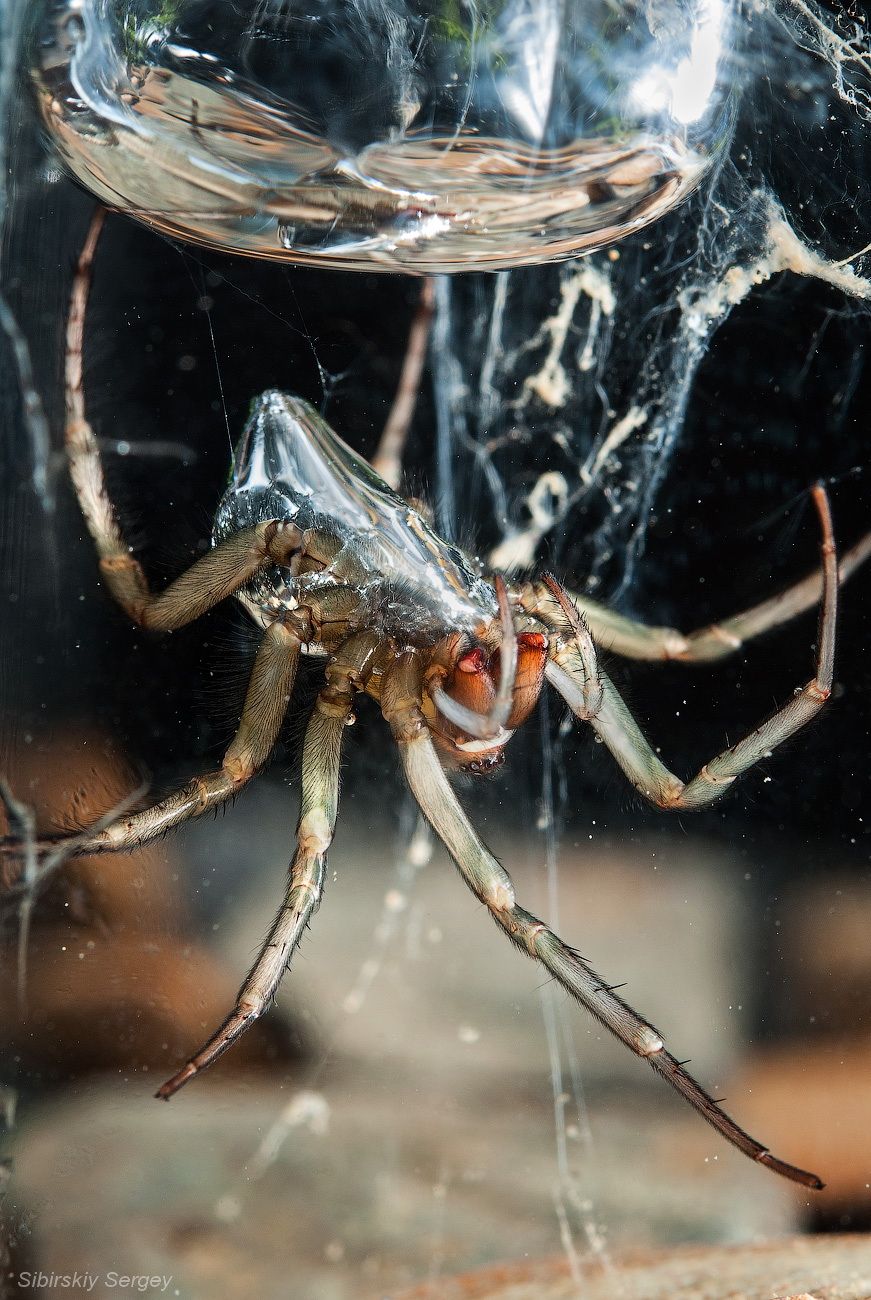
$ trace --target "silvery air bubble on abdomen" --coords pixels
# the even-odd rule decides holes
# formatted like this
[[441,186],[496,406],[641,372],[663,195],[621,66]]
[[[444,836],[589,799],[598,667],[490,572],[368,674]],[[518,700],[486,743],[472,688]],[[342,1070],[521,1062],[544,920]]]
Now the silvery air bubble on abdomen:
[[273,390],[256,398],[235,453],[231,480],[215,515],[214,542],[268,519],[295,524],[301,531],[316,531],[340,545],[335,560],[325,571],[294,578],[288,570],[275,566],[260,573],[244,590],[245,603],[271,618],[305,600],[307,590],[350,583],[359,597],[360,621],[413,644],[426,645],[453,631],[472,631],[482,620],[494,617],[497,607],[494,590],[459,550],[437,536],[419,511],[399,497],[335,432],[307,401]]
[[730,41],[736,0],[648,0],[478,0],[166,0],[47,0],[34,47],[34,76],[46,124],[69,170],[102,200],[176,236],[253,255],[355,268],[426,272],[497,268],[567,257],[615,242],[678,204],[696,185],[727,130]]

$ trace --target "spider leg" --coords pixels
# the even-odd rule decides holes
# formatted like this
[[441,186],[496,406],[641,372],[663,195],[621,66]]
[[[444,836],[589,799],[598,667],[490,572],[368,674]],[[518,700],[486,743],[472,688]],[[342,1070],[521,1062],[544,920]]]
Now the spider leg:
[[[544,673],[579,718],[590,722],[636,789],[652,802],[666,810],[702,807],[722,797],[737,777],[806,724],[820,710],[829,697],[832,686],[837,595],[837,567],[828,502],[822,489],[818,489],[817,503],[823,523],[823,593],[815,677],[758,728],[708,762],[687,784],[670,772],[651,747],[613,683],[598,666],[591,640],[583,646],[578,643],[570,616],[563,612],[561,617],[543,609],[538,615],[549,627],[571,631],[573,639],[567,645],[558,638],[551,647],[552,658]],[[585,695],[593,680],[601,694],[595,709],[585,707]],[[565,592],[563,609],[571,603]]]
[[[745,642],[782,625],[813,607],[821,598],[824,582],[824,570],[817,569],[789,588],[749,609],[723,621],[686,633],[674,628],[649,626],[620,614],[584,596],[571,593],[571,599],[584,618],[598,643],[623,657],[640,660],[674,660],[684,662],[712,662],[726,657],[740,649]],[[838,571],[840,583],[846,582],[860,565],[871,556],[871,531],[840,557]],[[537,617],[540,606],[547,604],[547,594],[542,583],[535,582],[520,589],[519,600],[525,611]]]
[[378,643],[368,634],[361,634],[346,641],[327,670],[328,684],[320,693],[305,733],[302,770],[302,794],[296,851],[291,864],[286,895],[256,961],[240,989],[234,1010],[205,1044],[155,1095],[166,1101],[196,1074],[212,1064],[264,1013],[274,995],[306,927],[321,901],[328,855],[337,816],[342,731],[350,718],[354,692],[366,683]]
[[[148,808],[116,817],[110,823],[92,831],[40,841],[36,847],[50,861],[53,853],[61,851],[64,857],[109,852],[125,852],[153,840],[168,830],[225,801],[244,786],[265,764],[276,742],[292,691],[299,660],[300,644],[296,636],[281,624],[275,623],[268,628],[260,645],[246,695],[238,730],[225,755],[220,770],[193,779],[181,789]],[[21,840],[10,838],[0,840],[0,854],[23,852]]]
[[402,459],[409,429],[419,394],[421,378],[426,355],[434,306],[435,279],[427,276],[423,282],[417,308],[411,326],[396,395],[371,464],[376,473],[395,491],[399,490],[402,474]]
[[70,474],[85,521],[97,550],[101,573],[114,598],[137,624],[160,630],[173,630],[195,619],[238,589],[268,562],[286,563],[293,550],[298,548],[300,537],[297,528],[271,521],[241,531],[208,552],[162,593],[151,594],[144,572],[125,541],[107,490],[99,446],[85,411],[82,356],[85,314],[95,251],[106,212],[99,208],[93,217],[74,278],[68,321],[65,372],[66,412],[65,439]]
[[612,991],[601,977],[539,919],[516,904],[511,878],[478,837],[460,805],[441,766],[420,709],[420,668],[413,655],[406,655],[388,675],[383,691],[384,713],[399,744],[405,775],[421,810],[443,842],[471,891],[490,911],[499,926],[517,947],[542,963],[554,979],[633,1052],[644,1059],[727,1140],[752,1159],[791,1180],[816,1190],[823,1185],[817,1176],[779,1160],[766,1147],[744,1132],[666,1049],[660,1033]]

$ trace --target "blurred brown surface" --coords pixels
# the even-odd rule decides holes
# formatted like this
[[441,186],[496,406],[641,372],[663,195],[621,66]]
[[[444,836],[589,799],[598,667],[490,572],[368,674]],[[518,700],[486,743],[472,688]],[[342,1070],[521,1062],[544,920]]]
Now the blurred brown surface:
[[[224,1014],[282,893],[293,829],[286,788],[266,780],[247,793],[218,828],[209,819],[144,854],[76,863],[44,898],[29,946],[29,1019],[14,1010],[13,943],[3,957],[0,1039],[30,1064],[34,1085],[51,1070],[64,1091],[21,1097],[19,1126],[10,1136],[14,1225],[21,1257],[47,1270],[170,1274],[185,1300],[383,1300],[410,1285],[512,1257],[554,1256],[567,1236],[580,1257],[603,1258],[629,1247],[691,1241],[739,1241],[793,1231],[805,1220],[811,1199],[734,1152],[637,1060],[562,994],[543,985],[541,969],[512,949],[465,890],[441,850],[413,881],[399,870],[392,848],[351,807],[340,822],[326,898],[261,1034],[287,1034],[288,1009],[306,1025],[307,1062],[248,1034],[212,1071],[165,1107],[152,1100],[153,1070],[185,1055]],[[643,1010],[748,1129],[787,1159],[806,1163],[831,1181],[830,1144],[807,1151],[808,1128],[820,1122],[795,1073],[782,1094],[747,1057],[753,974],[743,863],[701,840],[651,837],[623,844],[601,839],[561,847],[556,896],[550,894],[537,843],[490,837],[514,877],[520,901],[545,915]],[[842,1107],[845,1153],[859,1149],[867,1123],[862,1080],[849,1082],[857,1108]],[[193,919],[179,895],[210,884],[226,900],[223,911]],[[548,1019],[561,1043],[557,1099],[552,1092]],[[803,1047],[784,1052],[782,1066],[801,1071]],[[68,791],[75,753],[59,766]],[[97,1067],[115,1077],[81,1080]],[[581,1087],[572,1096],[574,1059]]]
[[[23,997],[18,978],[19,894],[5,896],[6,925],[0,950],[0,1055],[38,1086],[97,1070],[130,1069],[173,1071],[207,1036],[234,1003],[240,976],[202,946],[193,931],[180,879],[183,868],[172,847],[161,843],[124,855],[112,854],[68,859],[39,889],[29,927]],[[28,746],[14,763],[15,797],[36,812],[38,833],[82,829],[137,789],[138,779],[110,738],[84,730],[57,734],[38,748]],[[218,1066],[224,1071],[251,1068],[298,1055],[292,1036],[280,1022],[265,1021],[244,1039],[239,1051]]]
[[[35,813],[37,834],[52,835],[83,830],[126,800],[144,784],[114,740],[86,726],[52,734],[36,745],[23,746],[14,756],[4,756],[10,767],[8,775],[15,798]],[[50,914],[53,901],[82,922],[111,924],[116,932],[126,928],[154,931],[184,916],[184,892],[179,883],[177,863],[160,848],[148,846],[132,854],[69,858],[40,889],[41,913]]]
[[535,1263],[520,1263],[440,1281],[395,1295],[391,1300],[615,1300],[765,1300],[867,1300],[871,1295],[871,1237],[794,1238],[744,1246],[637,1252],[608,1261],[607,1265],[584,1265],[579,1284],[563,1258]]
[[[61,1081],[95,1070],[133,1069],[171,1072],[205,1039],[235,1000],[237,985],[231,973],[205,951],[165,933],[128,935],[102,934],[57,926],[38,928],[29,942],[25,1006],[18,1004],[15,952],[11,947],[0,953],[0,1051],[38,1084]],[[268,1064],[279,1052],[276,1024],[248,1035],[239,1053],[222,1068],[230,1071]]]
[[859,878],[848,876],[832,865],[814,881],[800,882],[778,907],[778,963],[784,974],[772,987],[782,990],[776,1019],[787,1035],[779,1045],[758,1051],[738,1074],[729,1095],[742,1095],[746,1123],[791,1160],[817,1171],[828,1185],[813,1201],[808,1221],[833,1227],[871,1224],[871,988],[871,885]]
[[762,1131],[771,1149],[784,1152],[792,1162],[817,1171],[827,1185],[812,1201],[813,1215],[827,1215],[834,1223],[840,1215],[849,1215],[854,1223],[871,1220],[871,1043],[851,1038],[843,1042],[796,1045],[758,1055],[745,1067],[736,1083],[742,1096],[744,1117],[752,1131]]
[[[325,1079],[203,1082],[162,1106],[141,1079],[81,1083],[67,1096],[31,1110],[11,1138],[16,1170],[10,1197],[32,1265],[63,1274],[86,1270],[104,1277],[110,1269],[169,1276],[183,1300],[381,1300],[422,1279],[441,1277],[512,1256],[547,1257],[561,1250],[560,1209],[579,1257],[603,1256],[627,1247],[671,1241],[726,1241],[787,1232],[795,1227],[794,1205],[786,1185],[736,1154],[706,1161],[683,1157],[667,1116],[647,1106],[605,1098],[590,1105],[590,1134],[567,1133],[571,1177],[560,1184],[553,1128],[553,1101],[547,1088],[456,1077],[452,1091],[421,1078],[397,1081],[387,1063],[338,1060]],[[96,1287],[98,1300],[114,1293]]]
[[[152,1084],[138,1078],[80,1084],[28,1111],[13,1138],[16,1209],[38,1229],[29,1239],[43,1269],[172,1273],[183,1296],[198,1300],[378,1300],[410,1283],[524,1252],[532,1258],[555,1253],[567,1231],[581,1256],[642,1243],[738,1239],[794,1230],[800,1210],[788,1186],[728,1148],[645,1069],[562,995],[542,989],[540,969],[517,954],[488,923],[440,852],[412,884],[398,878],[390,851],[351,824],[337,843],[328,895],[269,1022],[280,1022],[289,1002],[307,1022],[313,1063],[223,1082],[217,1071],[197,1081],[166,1107],[151,1100]],[[629,851],[606,845],[567,853],[560,874],[560,929],[642,990],[645,1008],[692,1046],[707,1079],[725,1078],[736,1056],[746,967],[726,959],[741,945],[742,907],[731,898],[723,862],[694,843],[672,846],[655,841]],[[227,967],[241,972],[262,932],[286,873],[287,818],[273,836],[254,799],[249,814],[194,828],[184,845],[211,863],[217,851],[239,860],[256,820],[267,865],[253,900],[232,912],[214,936]],[[573,1101],[568,1072],[557,1104],[565,1119],[566,1172],[560,1176],[545,1015],[575,1037],[584,1091]],[[522,898],[546,911],[542,875],[517,842],[507,859]],[[163,935],[161,951],[170,954],[173,936]]]
[[785,972],[784,988],[789,991],[778,1011],[781,1024],[797,1035],[829,1036],[841,1040],[868,1031],[867,1018],[871,1000],[871,882],[833,869],[827,869],[820,880],[799,884],[779,909],[781,958]]

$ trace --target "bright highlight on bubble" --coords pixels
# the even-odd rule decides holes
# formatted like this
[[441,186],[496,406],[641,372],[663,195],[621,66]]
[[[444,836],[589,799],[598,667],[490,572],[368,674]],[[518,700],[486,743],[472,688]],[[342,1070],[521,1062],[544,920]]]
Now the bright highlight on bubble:
[[652,68],[645,72],[633,88],[632,97],[638,109],[654,114],[669,114],[675,122],[688,126],[700,121],[716,101],[718,70],[721,63],[726,22],[726,6],[723,0],[702,0],[698,12],[698,21],[692,32],[689,53],[671,69],[661,66]]

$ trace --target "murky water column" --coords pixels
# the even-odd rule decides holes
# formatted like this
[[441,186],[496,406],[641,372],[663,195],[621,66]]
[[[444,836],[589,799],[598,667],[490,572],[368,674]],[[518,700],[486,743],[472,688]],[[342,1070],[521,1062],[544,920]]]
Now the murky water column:
[[[543,564],[646,617],[700,622],[764,596],[813,561],[817,535],[805,518],[795,553],[781,544],[760,576],[758,520],[824,473],[841,483],[858,456],[848,434],[860,378],[865,298],[861,130],[867,131],[864,50],[852,30],[837,33],[806,3],[742,10],[737,35],[725,5],[520,3],[68,3],[41,7],[32,71],[42,120],[71,174],[111,205],[175,239],[323,268],[324,286],[372,269],[438,277],[429,357],[437,433],[421,418],[412,435],[440,523],[504,569]],[[649,1230],[654,1238],[777,1235],[797,1221],[753,1166],[735,1172],[693,1116],[690,1145],[672,1141],[634,1059],[614,1060],[575,1008],[558,1001],[509,947],[486,949],[487,931],[441,859],[424,872],[431,845],[406,817],[403,851],[390,863],[387,764],[367,783],[349,760],[347,831],[336,845],[330,899],[264,1033],[304,1023],[307,1058],[295,1065],[270,1045],[247,1080],[241,1047],[223,1079],[159,1112],[110,1031],[105,1048],[113,1073],[84,1095],[69,1063],[91,1032],[73,1033],[62,1088],[18,1139],[24,1208],[40,1207],[45,1268],[166,1269],[183,1289],[294,1286],[303,1294],[368,1295],[513,1254],[563,1251],[572,1270]],[[858,863],[864,790],[849,767],[866,768],[860,692],[867,639],[844,632],[838,670],[851,699],[708,818],[662,830],[550,702],[513,743],[505,781],[461,791],[529,899],[566,938],[608,953],[602,968],[654,998],[708,1080],[735,1071],[771,997],[782,997],[797,1024],[825,1001],[826,955],[841,951],[840,891],[825,878],[799,937],[780,903],[776,854],[791,885],[804,866]],[[219,1012],[262,933],[286,859],[290,805],[284,768],[216,826],[205,822],[165,846],[142,882],[156,893],[153,912],[117,878],[133,924],[146,920],[147,955],[199,1019],[205,1002]],[[625,670],[645,726],[680,772],[760,717],[809,668],[811,616],[784,639],[718,674]],[[69,987],[70,952],[86,995],[118,986],[93,975],[91,948],[110,951],[102,933],[73,949],[58,927],[30,955],[51,997]],[[785,1149],[826,1127],[805,1099],[805,1057],[793,1048],[795,1085],[758,1131]],[[118,944],[143,995],[124,1026],[130,1062],[148,1060],[151,987],[123,930]],[[214,899],[201,939],[218,961],[191,960],[183,910],[165,879]],[[815,399],[823,418],[794,421],[775,408],[790,383],[790,337],[802,352],[795,389]],[[680,531],[639,569],[653,508],[683,506]],[[780,974],[789,954],[818,964],[804,1000]],[[753,332],[752,310],[787,280],[770,336]],[[709,363],[718,328],[737,310],[741,336]],[[868,521],[845,510],[838,499],[839,539],[852,540]],[[363,718],[349,740],[377,748],[376,718]],[[723,452],[725,426],[746,430],[744,454]],[[765,1089],[724,1083],[744,1108]],[[824,333],[829,344],[823,380],[810,355]],[[54,1035],[26,1027],[38,1057]],[[162,1066],[168,1033],[158,1024],[153,1055]],[[821,1067],[824,1102],[842,1075]],[[82,743],[57,761],[77,773]],[[829,917],[829,948],[809,932]],[[162,1189],[144,1212],[146,1176]],[[110,610],[123,652],[130,632]],[[843,1025],[860,1001],[840,998]],[[36,1077],[23,1071],[23,1110]],[[56,649],[40,625],[38,653]]]

